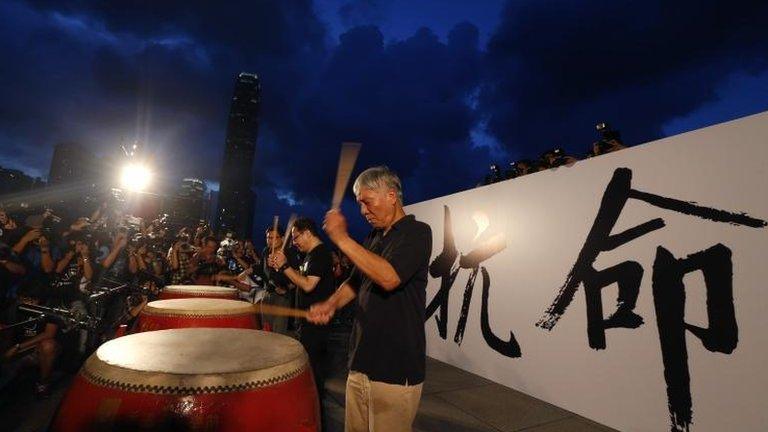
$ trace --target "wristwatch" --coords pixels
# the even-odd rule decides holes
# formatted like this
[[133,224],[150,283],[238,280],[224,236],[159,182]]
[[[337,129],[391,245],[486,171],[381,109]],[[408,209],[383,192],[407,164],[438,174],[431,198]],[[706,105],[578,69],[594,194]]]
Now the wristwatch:
[[290,267],[288,264],[289,263],[284,263],[281,267],[276,270],[280,273],[284,273],[284,271]]

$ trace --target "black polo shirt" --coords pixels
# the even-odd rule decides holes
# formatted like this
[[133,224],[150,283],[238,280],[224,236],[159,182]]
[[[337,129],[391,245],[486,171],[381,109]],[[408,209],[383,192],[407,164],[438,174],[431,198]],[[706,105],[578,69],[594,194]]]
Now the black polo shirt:
[[349,280],[352,287],[357,293],[357,307],[350,348],[350,369],[367,375],[371,380],[394,384],[418,384],[424,382],[425,358],[425,328],[426,289],[429,259],[432,249],[432,234],[429,225],[415,220],[414,215],[408,215],[397,221],[385,236],[382,230],[373,230],[364,242],[365,248],[386,259],[398,273],[401,283],[394,291],[385,291],[355,267]]
[[[275,288],[278,287],[285,289],[290,289],[291,281],[282,273],[276,271],[268,265],[268,257],[272,250],[268,247],[264,247],[262,254],[262,258],[261,269],[266,291],[275,292]],[[298,268],[300,261],[292,247],[286,247],[283,251],[286,257],[288,265],[294,268]]]

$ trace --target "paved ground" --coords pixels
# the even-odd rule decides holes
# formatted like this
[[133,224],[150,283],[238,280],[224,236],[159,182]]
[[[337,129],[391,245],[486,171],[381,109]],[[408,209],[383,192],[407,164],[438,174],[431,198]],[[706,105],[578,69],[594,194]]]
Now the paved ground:
[[[515,431],[538,432],[610,432],[614,430],[547,403],[500,385],[436,360],[428,358],[425,384],[420,406],[415,423],[414,432],[511,432]],[[331,432],[343,432],[344,378],[340,376],[327,381],[328,396],[326,400],[326,408],[331,420]]]
[[[557,407],[438,361],[427,359],[427,377],[419,411],[415,423],[415,432],[510,432],[515,431],[538,432],[607,432],[613,430]],[[6,387],[0,397],[0,429],[5,431],[36,432],[44,431],[58,404],[71,377],[59,375],[55,390],[51,398],[44,400],[35,400],[32,395],[32,378],[22,378],[14,381],[10,388]],[[330,420],[330,432],[343,432],[344,376],[338,376],[327,381],[328,396],[325,401],[327,415]]]

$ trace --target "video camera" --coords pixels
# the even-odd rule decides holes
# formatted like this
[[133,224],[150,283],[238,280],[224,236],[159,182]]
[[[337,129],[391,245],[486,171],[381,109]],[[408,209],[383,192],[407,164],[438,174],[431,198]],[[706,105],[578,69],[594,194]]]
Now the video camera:
[[541,155],[540,159],[540,163],[549,168],[555,168],[566,165],[569,161],[568,157],[563,149],[557,146],[556,148],[546,151]]
[[21,311],[34,316],[29,320],[6,327],[3,330],[24,325],[34,320],[49,319],[60,325],[65,332],[75,328],[91,330],[99,327],[100,321],[96,318],[83,313],[76,309],[67,309],[24,303],[20,303],[17,308],[20,312]]
[[623,146],[621,138],[620,132],[612,128],[606,122],[601,122],[596,125],[596,129],[600,136],[600,139],[593,146],[597,148],[593,151],[594,155],[598,155],[610,152],[616,149],[617,145]]

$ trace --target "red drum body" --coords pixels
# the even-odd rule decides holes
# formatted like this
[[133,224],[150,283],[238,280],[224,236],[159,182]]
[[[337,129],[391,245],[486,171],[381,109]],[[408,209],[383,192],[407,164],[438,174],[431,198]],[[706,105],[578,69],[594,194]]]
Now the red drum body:
[[255,309],[250,303],[234,300],[199,298],[189,298],[187,299],[178,299],[160,300],[148,303],[139,315],[137,331],[142,332],[169,329],[198,327],[259,329],[258,321]]
[[85,363],[64,398],[52,423],[52,431],[57,432],[130,430],[135,431],[215,431],[224,432],[255,431],[270,432],[319,431],[319,404],[307,356],[300,343],[288,337],[254,330],[201,328],[168,330],[135,334],[104,343]]
[[169,285],[162,290],[159,296],[161,300],[165,299],[188,298],[210,298],[233,299],[238,299],[238,290],[234,288],[200,285]]

